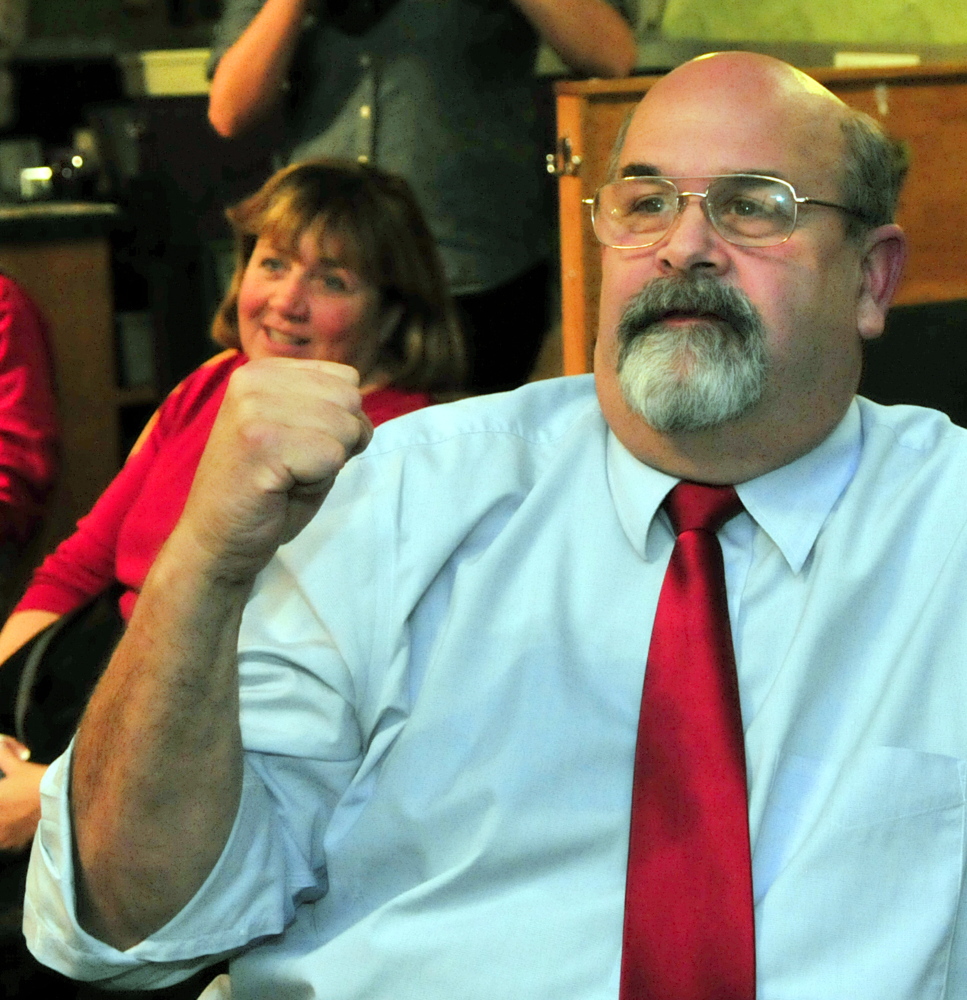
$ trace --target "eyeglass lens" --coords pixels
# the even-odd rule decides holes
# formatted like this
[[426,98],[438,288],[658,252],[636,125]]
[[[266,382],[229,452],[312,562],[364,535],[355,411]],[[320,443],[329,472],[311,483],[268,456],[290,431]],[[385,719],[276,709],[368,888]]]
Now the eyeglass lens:
[[[794,189],[781,180],[753,175],[736,174],[711,179],[705,197],[705,208],[709,220],[724,239],[740,245],[762,246],[784,242],[795,228],[797,209]],[[610,183],[600,189],[593,218],[596,235],[606,245],[630,248],[648,246],[658,241],[672,225],[679,211],[681,193],[672,180],[655,177],[632,177]]]

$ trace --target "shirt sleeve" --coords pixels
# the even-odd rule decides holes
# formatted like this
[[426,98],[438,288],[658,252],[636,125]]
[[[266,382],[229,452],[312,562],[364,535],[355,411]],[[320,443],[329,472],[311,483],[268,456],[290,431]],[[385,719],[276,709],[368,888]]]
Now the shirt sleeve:
[[25,541],[41,512],[43,499],[55,477],[58,429],[51,374],[50,358],[43,321],[37,308],[19,287],[7,278],[0,276],[0,537],[17,542]]
[[214,27],[207,71],[208,79],[212,78],[222,56],[237,40],[264,5],[264,0],[225,0],[221,17]]
[[121,470],[98,499],[91,511],[78,521],[77,530],[56,548],[35,571],[25,592],[13,611],[44,610],[64,615],[100,593],[117,580],[116,560],[118,535],[126,515],[139,495],[160,447],[168,432],[168,414],[179,391],[177,387],[150,421]]
[[[233,828],[221,857],[195,897],[169,923],[147,939],[122,953],[86,933],[76,920],[70,807],[68,791],[71,749],[50,768],[41,783],[42,817],[32,852],[23,926],[29,947],[41,962],[71,977],[125,989],[159,988],[176,982],[239,951],[253,941],[279,934],[294,920],[297,904],[323,896],[326,884],[322,840],[335,803],[359,766],[360,740],[338,667],[327,682],[314,671],[255,655],[242,667],[243,733],[246,744],[242,795]],[[259,715],[252,729],[245,719],[250,713]]]
[[[354,543],[360,529],[373,534],[370,503],[337,503],[327,522],[311,530],[310,545],[298,546],[294,562],[278,555],[259,579],[244,617],[239,643],[241,722],[245,757],[242,795],[231,835],[218,862],[194,898],[167,925],[123,953],[88,935],[77,922],[74,906],[71,816],[68,791],[70,750],[49,769],[42,786],[42,818],[33,847],[24,925],[29,947],[42,962],[74,978],[130,989],[166,986],[245,948],[252,941],[279,934],[295,919],[298,904],[320,898],[327,889],[325,838],[333,812],[360,768],[365,741],[357,715],[357,682],[347,661],[366,659],[374,634],[385,632],[384,622],[371,629],[358,628],[359,620],[372,620],[373,607],[383,602],[363,581],[377,577],[376,545],[370,558]],[[336,594],[354,593],[355,623],[350,636],[324,622],[319,609]],[[321,597],[303,578],[302,560],[328,567],[326,593]],[[362,487],[346,470],[339,477],[350,496]],[[331,527],[340,524],[338,541]],[[359,548],[356,559],[344,557]]]
[[[261,936],[279,933],[292,919],[294,903],[286,905],[271,874],[285,868],[285,839],[266,833],[266,825],[252,822],[252,816],[269,815],[274,807],[268,790],[250,766],[246,766],[239,812],[223,856],[194,900],[156,935],[123,952],[86,933],[76,920],[70,811],[67,789],[72,748],[45,773],[41,788],[43,817],[34,840],[24,912],[24,932],[31,950],[45,964],[76,979],[127,989],[161,988],[181,981],[240,950],[243,944]],[[238,875],[247,871],[260,873],[261,893],[242,894]]]

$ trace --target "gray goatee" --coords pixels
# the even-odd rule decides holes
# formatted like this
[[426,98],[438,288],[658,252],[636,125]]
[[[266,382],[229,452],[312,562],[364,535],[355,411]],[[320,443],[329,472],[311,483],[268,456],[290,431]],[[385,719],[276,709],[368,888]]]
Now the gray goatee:
[[[713,279],[658,278],[650,282],[628,303],[616,329],[619,345],[618,382],[627,405],[660,433],[676,433],[711,429],[746,414],[757,404],[763,395],[768,364],[765,348],[765,326],[756,309],[742,291]],[[664,319],[688,315],[696,319],[687,325],[665,325]]]

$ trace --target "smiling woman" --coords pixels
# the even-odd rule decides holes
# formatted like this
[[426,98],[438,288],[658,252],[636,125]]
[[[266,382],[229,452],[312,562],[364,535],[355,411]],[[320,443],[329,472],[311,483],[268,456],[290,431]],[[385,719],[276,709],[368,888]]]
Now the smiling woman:
[[[244,271],[238,299],[239,338],[243,352],[251,359],[276,356],[335,361],[354,366],[368,378],[379,351],[378,328],[380,315],[378,290],[346,265],[340,239],[324,236],[320,246],[311,234],[303,235],[295,255],[276,247],[270,238],[261,236]],[[389,316],[390,326],[399,316]]]
[[239,348],[250,357],[289,356],[344,362],[358,368],[364,389],[392,386],[424,392],[455,389],[462,371],[463,356],[435,246],[406,182],[371,166],[316,159],[281,169],[257,193],[227,212],[236,237],[236,268],[214,322],[212,335],[222,346]]

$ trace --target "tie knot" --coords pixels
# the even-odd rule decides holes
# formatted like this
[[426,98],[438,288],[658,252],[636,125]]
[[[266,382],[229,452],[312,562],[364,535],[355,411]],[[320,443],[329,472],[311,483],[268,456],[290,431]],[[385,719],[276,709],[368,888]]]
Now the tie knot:
[[682,481],[671,490],[664,503],[676,535],[691,530],[704,530],[713,534],[729,520],[742,510],[742,504],[732,486],[716,486]]

